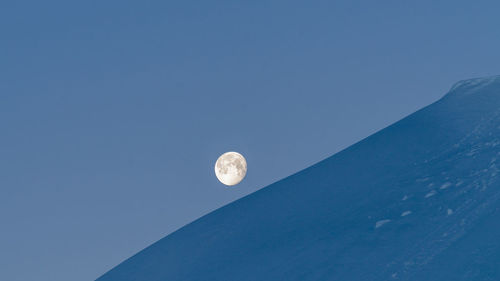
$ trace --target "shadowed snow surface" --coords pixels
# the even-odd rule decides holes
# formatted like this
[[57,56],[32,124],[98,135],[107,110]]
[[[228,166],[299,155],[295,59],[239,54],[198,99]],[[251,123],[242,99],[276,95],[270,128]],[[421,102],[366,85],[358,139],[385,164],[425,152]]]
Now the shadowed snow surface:
[[500,280],[500,76],[462,81],[454,85],[449,93],[437,102],[421,110],[340,152],[308,168],[217,210],[193,222],[153,244],[100,277],[97,281],[206,281],[347,280],[351,281],[424,280]]

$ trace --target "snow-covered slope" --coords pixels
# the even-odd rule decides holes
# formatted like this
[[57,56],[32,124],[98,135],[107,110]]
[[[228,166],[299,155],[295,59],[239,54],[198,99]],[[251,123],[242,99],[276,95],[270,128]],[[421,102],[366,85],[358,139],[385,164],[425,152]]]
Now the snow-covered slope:
[[344,281],[431,280],[500,280],[500,76],[458,82],[442,99],[329,158],[213,212],[171,234],[132,257],[102,276],[97,281],[213,281],[339,280]]

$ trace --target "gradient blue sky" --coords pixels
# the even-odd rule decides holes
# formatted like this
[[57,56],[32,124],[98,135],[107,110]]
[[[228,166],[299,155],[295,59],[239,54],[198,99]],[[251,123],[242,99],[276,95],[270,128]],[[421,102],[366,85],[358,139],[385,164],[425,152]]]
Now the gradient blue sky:
[[[441,97],[459,79],[500,74],[500,3],[495,1],[136,1],[2,1],[0,10],[0,280],[91,281],[128,257],[185,224],[219,207],[325,158]],[[247,157],[249,170],[246,179],[235,188],[227,188],[218,183],[213,172],[214,160],[227,150],[237,150]]]

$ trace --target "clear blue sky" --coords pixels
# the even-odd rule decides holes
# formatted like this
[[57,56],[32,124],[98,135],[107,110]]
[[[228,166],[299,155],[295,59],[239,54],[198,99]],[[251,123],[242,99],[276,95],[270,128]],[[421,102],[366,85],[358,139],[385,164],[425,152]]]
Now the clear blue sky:
[[[495,1],[266,1],[82,1],[5,1],[0,4],[0,280],[88,281],[94,279],[133,254],[185,224],[219,207],[325,158],[441,97],[459,79],[500,74],[500,5]],[[234,188],[226,188],[216,181],[213,171],[214,160],[227,150],[237,150],[247,157],[249,170],[246,179]]]

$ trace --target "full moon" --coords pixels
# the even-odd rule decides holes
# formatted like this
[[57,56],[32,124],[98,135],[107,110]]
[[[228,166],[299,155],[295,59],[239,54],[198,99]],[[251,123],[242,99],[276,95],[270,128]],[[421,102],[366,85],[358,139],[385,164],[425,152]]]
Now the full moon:
[[215,172],[216,176],[220,182],[228,186],[232,186],[237,184],[241,182],[245,176],[247,171],[247,164],[245,159],[240,153],[234,152],[226,152],[220,156],[217,160],[215,164]]

